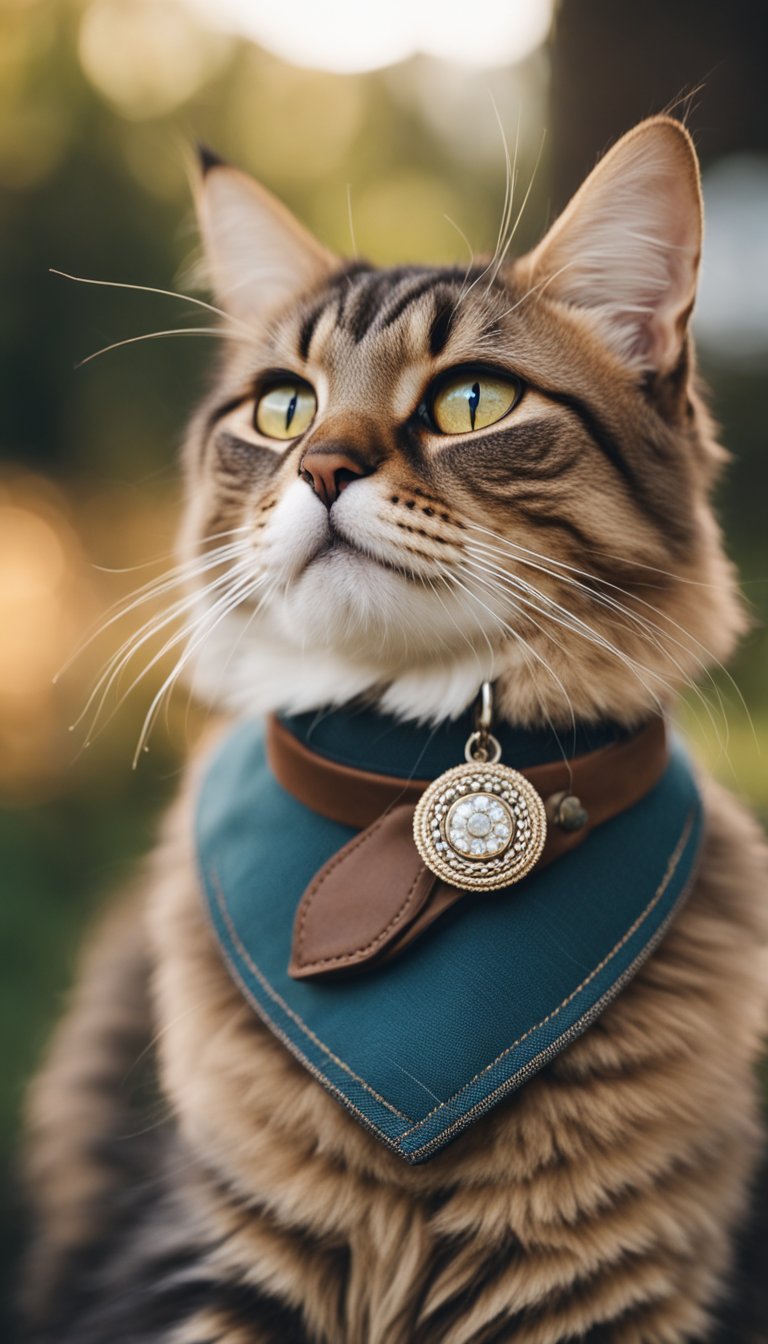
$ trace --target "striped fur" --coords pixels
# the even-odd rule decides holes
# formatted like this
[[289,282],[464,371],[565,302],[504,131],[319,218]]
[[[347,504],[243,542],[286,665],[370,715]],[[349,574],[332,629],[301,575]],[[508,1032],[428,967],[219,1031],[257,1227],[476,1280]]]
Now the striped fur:
[[[757,1344],[768,1339],[767,1277],[755,1175],[762,1146],[755,1072],[765,1012],[765,846],[755,824],[730,795],[705,780],[706,836],[700,874],[688,903],[650,960],[590,1029],[524,1087],[426,1165],[409,1168],[356,1125],[264,1028],[227,978],[205,920],[190,844],[192,771],[141,884],[97,938],[30,1102],[29,1176],[36,1227],[27,1275],[26,1316],[34,1344],[666,1344]],[[195,685],[231,711],[316,707],[362,694],[399,713],[436,719],[464,708],[483,674],[495,677],[502,713],[521,725],[603,717],[636,722],[730,650],[744,619],[708,499],[723,458],[697,390],[687,331],[700,236],[696,161],[684,130],[658,118],[621,141],[533,255],[469,269],[339,264],[242,175],[214,162],[200,210],[219,299],[245,333],[228,344],[212,391],[192,423],[185,456],[189,492],[181,554],[207,555],[210,536],[237,526],[248,535],[238,562],[267,579],[212,627],[196,660]],[[467,363],[510,370],[525,388],[507,419],[471,435],[438,437],[426,409],[434,377]],[[281,369],[317,391],[318,415],[300,441],[268,441],[254,429],[253,406],[268,370]],[[307,450],[342,452],[362,473],[328,511],[298,471]],[[274,262],[268,275],[235,236],[239,229]]]

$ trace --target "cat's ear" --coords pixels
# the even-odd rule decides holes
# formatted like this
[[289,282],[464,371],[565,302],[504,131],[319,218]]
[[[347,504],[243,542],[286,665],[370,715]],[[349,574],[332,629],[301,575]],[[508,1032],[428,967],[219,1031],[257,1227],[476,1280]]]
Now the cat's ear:
[[607,342],[621,358],[639,370],[671,371],[679,359],[695,294],[702,235],[702,206],[698,163],[691,137],[680,123],[668,117],[654,117],[636,126],[604,156],[530,257],[532,283],[557,300],[592,312]]
[[196,207],[203,244],[207,280],[220,305],[235,316],[245,319],[265,314],[315,284],[340,264],[294,217],[284,205],[246,173],[226,163],[201,146],[196,196]]

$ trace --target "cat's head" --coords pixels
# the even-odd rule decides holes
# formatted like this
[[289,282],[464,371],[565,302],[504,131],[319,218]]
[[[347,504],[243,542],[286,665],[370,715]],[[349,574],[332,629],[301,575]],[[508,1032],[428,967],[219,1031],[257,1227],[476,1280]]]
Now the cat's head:
[[334,257],[248,175],[212,159],[204,162],[198,204],[211,287],[223,314],[221,355],[214,389],[192,423],[186,450],[188,506],[181,540],[185,557],[205,556],[189,647],[198,689],[232,709],[309,708],[366,694],[396,713],[437,718],[461,711],[486,676],[496,680],[504,712],[523,723],[602,717],[636,720],[730,648],[742,618],[707,498],[722,455],[694,387],[688,321],[693,304],[702,233],[699,176],[693,144],[681,124],[661,116],[637,126],[605,156],[536,249],[514,260],[504,250],[469,267],[377,267]]

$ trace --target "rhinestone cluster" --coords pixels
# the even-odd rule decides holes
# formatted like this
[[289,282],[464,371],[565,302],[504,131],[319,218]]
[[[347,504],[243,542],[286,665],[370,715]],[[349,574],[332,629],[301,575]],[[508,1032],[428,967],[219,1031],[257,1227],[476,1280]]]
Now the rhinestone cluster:
[[445,828],[446,839],[454,851],[475,858],[495,855],[507,849],[516,830],[516,819],[508,806],[492,793],[468,794],[464,800],[456,802],[449,810]]
[[414,838],[421,857],[431,871],[457,887],[476,890],[493,890],[512,884],[528,872],[540,855],[546,835],[546,817],[542,800],[527,780],[517,772],[501,765],[467,764],[445,772],[425,792],[417,806],[414,819]]

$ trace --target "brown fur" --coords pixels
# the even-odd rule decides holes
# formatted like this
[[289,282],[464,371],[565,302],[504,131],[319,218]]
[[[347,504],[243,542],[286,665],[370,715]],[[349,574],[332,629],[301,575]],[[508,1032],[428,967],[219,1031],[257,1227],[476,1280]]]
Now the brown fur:
[[[48,1051],[46,1067],[34,1081],[28,1095],[28,1113],[34,1142],[29,1145],[26,1176],[34,1190],[38,1230],[28,1270],[28,1313],[36,1315],[45,1299],[60,1287],[57,1276],[71,1249],[88,1242],[123,1173],[94,1152],[94,1137],[111,1132],[116,1123],[128,1126],[129,1103],[145,1039],[145,1025],[148,1014],[148,947],[142,924],[142,901],[134,892],[108,914],[82,961],[75,992]],[[134,1070],[134,1078],[126,1078],[126,1068]]]
[[[706,834],[697,881],[685,907],[654,954],[594,1025],[543,1071],[430,1162],[410,1168],[358,1127],[265,1028],[228,979],[203,913],[190,832],[192,778],[169,821],[146,880],[146,931],[132,919],[104,935],[32,1097],[33,1171],[43,1232],[34,1262],[41,1319],[74,1254],[112,1227],[105,1211],[120,1182],[93,1158],[92,1140],[125,1124],[119,1076],[144,1043],[156,1042],[162,1102],[152,1122],[168,1135],[163,1216],[131,1223],[134,1247],[153,1233],[208,1284],[207,1296],[148,1338],[168,1344],[258,1344],[295,1339],[320,1344],[558,1344],[579,1338],[615,1344],[674,1344],[711,1338],[718,1303],[728,1294],[735,1232],[743,1225],[761,1137],[754,1077],[765,1008],[765,849],[757,828],[731,796],[705,780]],[[502,714],[517,723],[642,719],[730,649],[744,619],[708,499],[723,458],[692,377],[693,357],[685,331],[698,255],[698,177],[690,143],[676,124],[660,118],[623,140],[538,250],[495,274],[340,267],[258,193],[252,206],[279,232],[301,273],[301,289],[226,350],[215,388],[193,423],[186,451],[188,502],[182,552],[205,554],[211,534],[246,524],[252,563],[268,563],[280,513],[306,450],[343,449],[365,469],[376,526],[356,560],[356,587],[343,589],[349,557],[327,551],[322,615],[332,634],[311,652],[334,659],[372,699],[398,688],[399,705],[461,660],[491,657]],[[605,186],[647,168],[651,145],[670,164],[690,230],[673,244],[675,274],[642,321],[583,302],[584,279],[559,264]],[[437,371],[490,358],[522,379],[528,390],[509,420],[476,434],[440,441],[414,414]],[[323,392],[316,421],[299,444],[265,444],[251,426],[260,369],[289,368]],[[463,591],[478,620],[419,646],[420,620],[407,647],[385,613],[390,594],[403,622],[412,609],[428,622]],[[202,209],[216,276],[226,294],[226,259],[215,239],[214,198]],[[236,639],[261,638],[258,602],[248,593]],[[372,569],[381,625],[349,609],[363,594]],[[505,580],[534,582],[543,607],[515,606]],[[239,199],[244,185],[218,165],[211,175]],[[113,1338],[92,1325],[65,1340]],[[286,602],[305,570],[283,577]],[[265,650],[281,638],[278,625],[266,627]],[[150,964],[152,1007],[142,1004]]]

